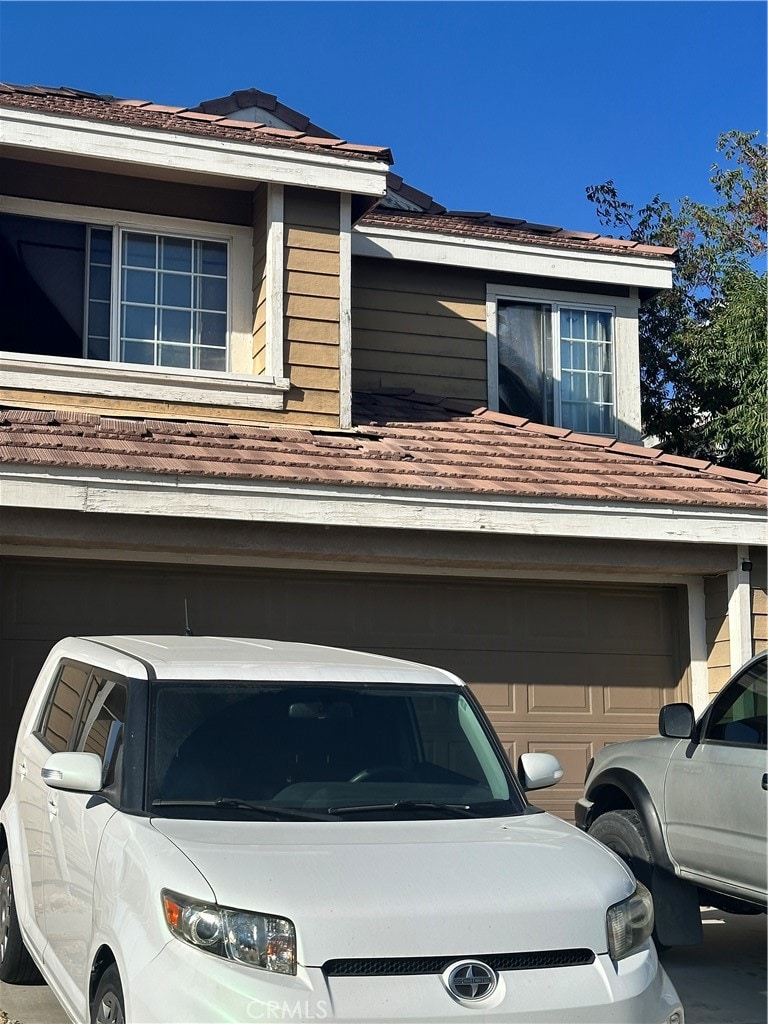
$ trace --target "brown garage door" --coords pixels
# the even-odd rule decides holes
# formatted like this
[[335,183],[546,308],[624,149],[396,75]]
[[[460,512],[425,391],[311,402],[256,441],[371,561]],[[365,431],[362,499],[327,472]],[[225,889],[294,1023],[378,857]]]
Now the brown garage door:
[[538,797],[537,803],[570,817],[589,757],[606,742],[654,733],[659,705],[669,700],[688,699],[686,681],[681,684],[680,595],[675,587],[467,580],[276,571],[162,567],[108,563],[10,559],[1,565],[3,583],[0,730],[2,789],[9,775],[13,734],[37,670],[51,644],[64,635],[182,632],[186,596],[195,633],[268,637],[358,648],[440,665],[467,679],[485,706],[513,762],[525,750],[550,750],[558,755],[566,768],[566,782]]

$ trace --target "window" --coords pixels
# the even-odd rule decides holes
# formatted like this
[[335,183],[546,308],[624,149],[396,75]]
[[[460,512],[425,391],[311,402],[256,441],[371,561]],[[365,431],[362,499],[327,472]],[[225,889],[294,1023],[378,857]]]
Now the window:
[[498,407],[500,411],[579,431],[611,435],[616,433],[614,343],[614,309],[570,303],[528,301],[512,297],[490,296],[495,317],[496,352],[498,380]]
[[53,752],[61,752],[67,749],[73,726],[89,677],[89,669],[65,663],[61,668],[44,708],[41,725],[37,733]]
[[90,679],[79,717],[73,750],[95,753],[103,760],[103,782],[107,787],[114,781],[116,767],[122,745],[127,699],[125,684],[94,674]]
[[766,660],[762,659],[729,684],[721,693],[712,708],[705,729],[705,740],[743,746],[766,747],[766,711],[768,702],[766,680]]
[[130,230],[120,226],[102,226],[51,219],[3,214],[0,218],[0,274],[5,282],[2,291],[2,348],[6,350],[181,369],[226,371],[229,330],[230,245],[228,240]]

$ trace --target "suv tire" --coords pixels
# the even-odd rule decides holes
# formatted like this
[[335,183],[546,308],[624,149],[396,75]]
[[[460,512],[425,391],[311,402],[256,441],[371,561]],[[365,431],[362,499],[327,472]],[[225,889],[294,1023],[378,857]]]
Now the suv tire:
[[0,857],[0,981],[10,984],[30,984],[41,980],[40,973],[25,946],[19,927],[14,898],[9,856],[7,848]]
[[634,810],[623,809],[607,812],[598,817],[588,830],[590,836],[600,841],[619,856],[630,868],[638,880],[649,887],[652,856],[646,833],[638,813]]
[[106,969],[99,982],[93,1002],[91,1013],[91,1024],[125,1024],[125,1012],[123,992],[119,972],[114,962]]

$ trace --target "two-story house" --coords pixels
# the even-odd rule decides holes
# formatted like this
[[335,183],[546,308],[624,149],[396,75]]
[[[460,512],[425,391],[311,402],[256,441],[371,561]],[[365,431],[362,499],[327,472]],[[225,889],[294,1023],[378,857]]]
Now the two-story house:
[[758,477],[641,445],[637,310],[648,297],[671,285],[673,251],[486,214],[452,213],[390,172],[391,151],[339,139],[268,95],[251,89],[184,109],[63,89],[0,86],[0,270],[2,581],[0,689],[0,791],[6,788],[14,731],[34,676],[50,644],[65,634],[182,633],[186,608],[196,633],[274,637],[361,648],[441,665],[467,678],[487,709],[513,761],[525,750],[550,749],[566,766],[566,780],[548,798],[548,806],[569,816],[589,758],[605,742],[653,733],[659,704],[678,698],[700,707],[766,635],[764,516],[767,484]]

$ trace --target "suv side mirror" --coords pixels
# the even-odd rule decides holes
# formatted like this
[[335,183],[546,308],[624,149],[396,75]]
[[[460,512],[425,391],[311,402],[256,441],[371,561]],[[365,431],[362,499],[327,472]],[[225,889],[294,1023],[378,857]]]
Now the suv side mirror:
[[693,708],[688,703],[673,703],[663,706],[659,714],[659,731],[662,736],[679,739],[688,739],[693,736],[695,725],[695,719]]
[[102,779],[103,767],[101,758],[97,754],[84,752],[61,752],[52,754],[45,763],[41,773],[44,782],[51,788],[89,793],[99,792],[102,788]]
[[543,752],[530,752],[522,754],[519,760],[519,776],[523,785],[526,790],[531,790],[549,787],[557,783],[563,778],[564,771],[559,761],[554,755]]

